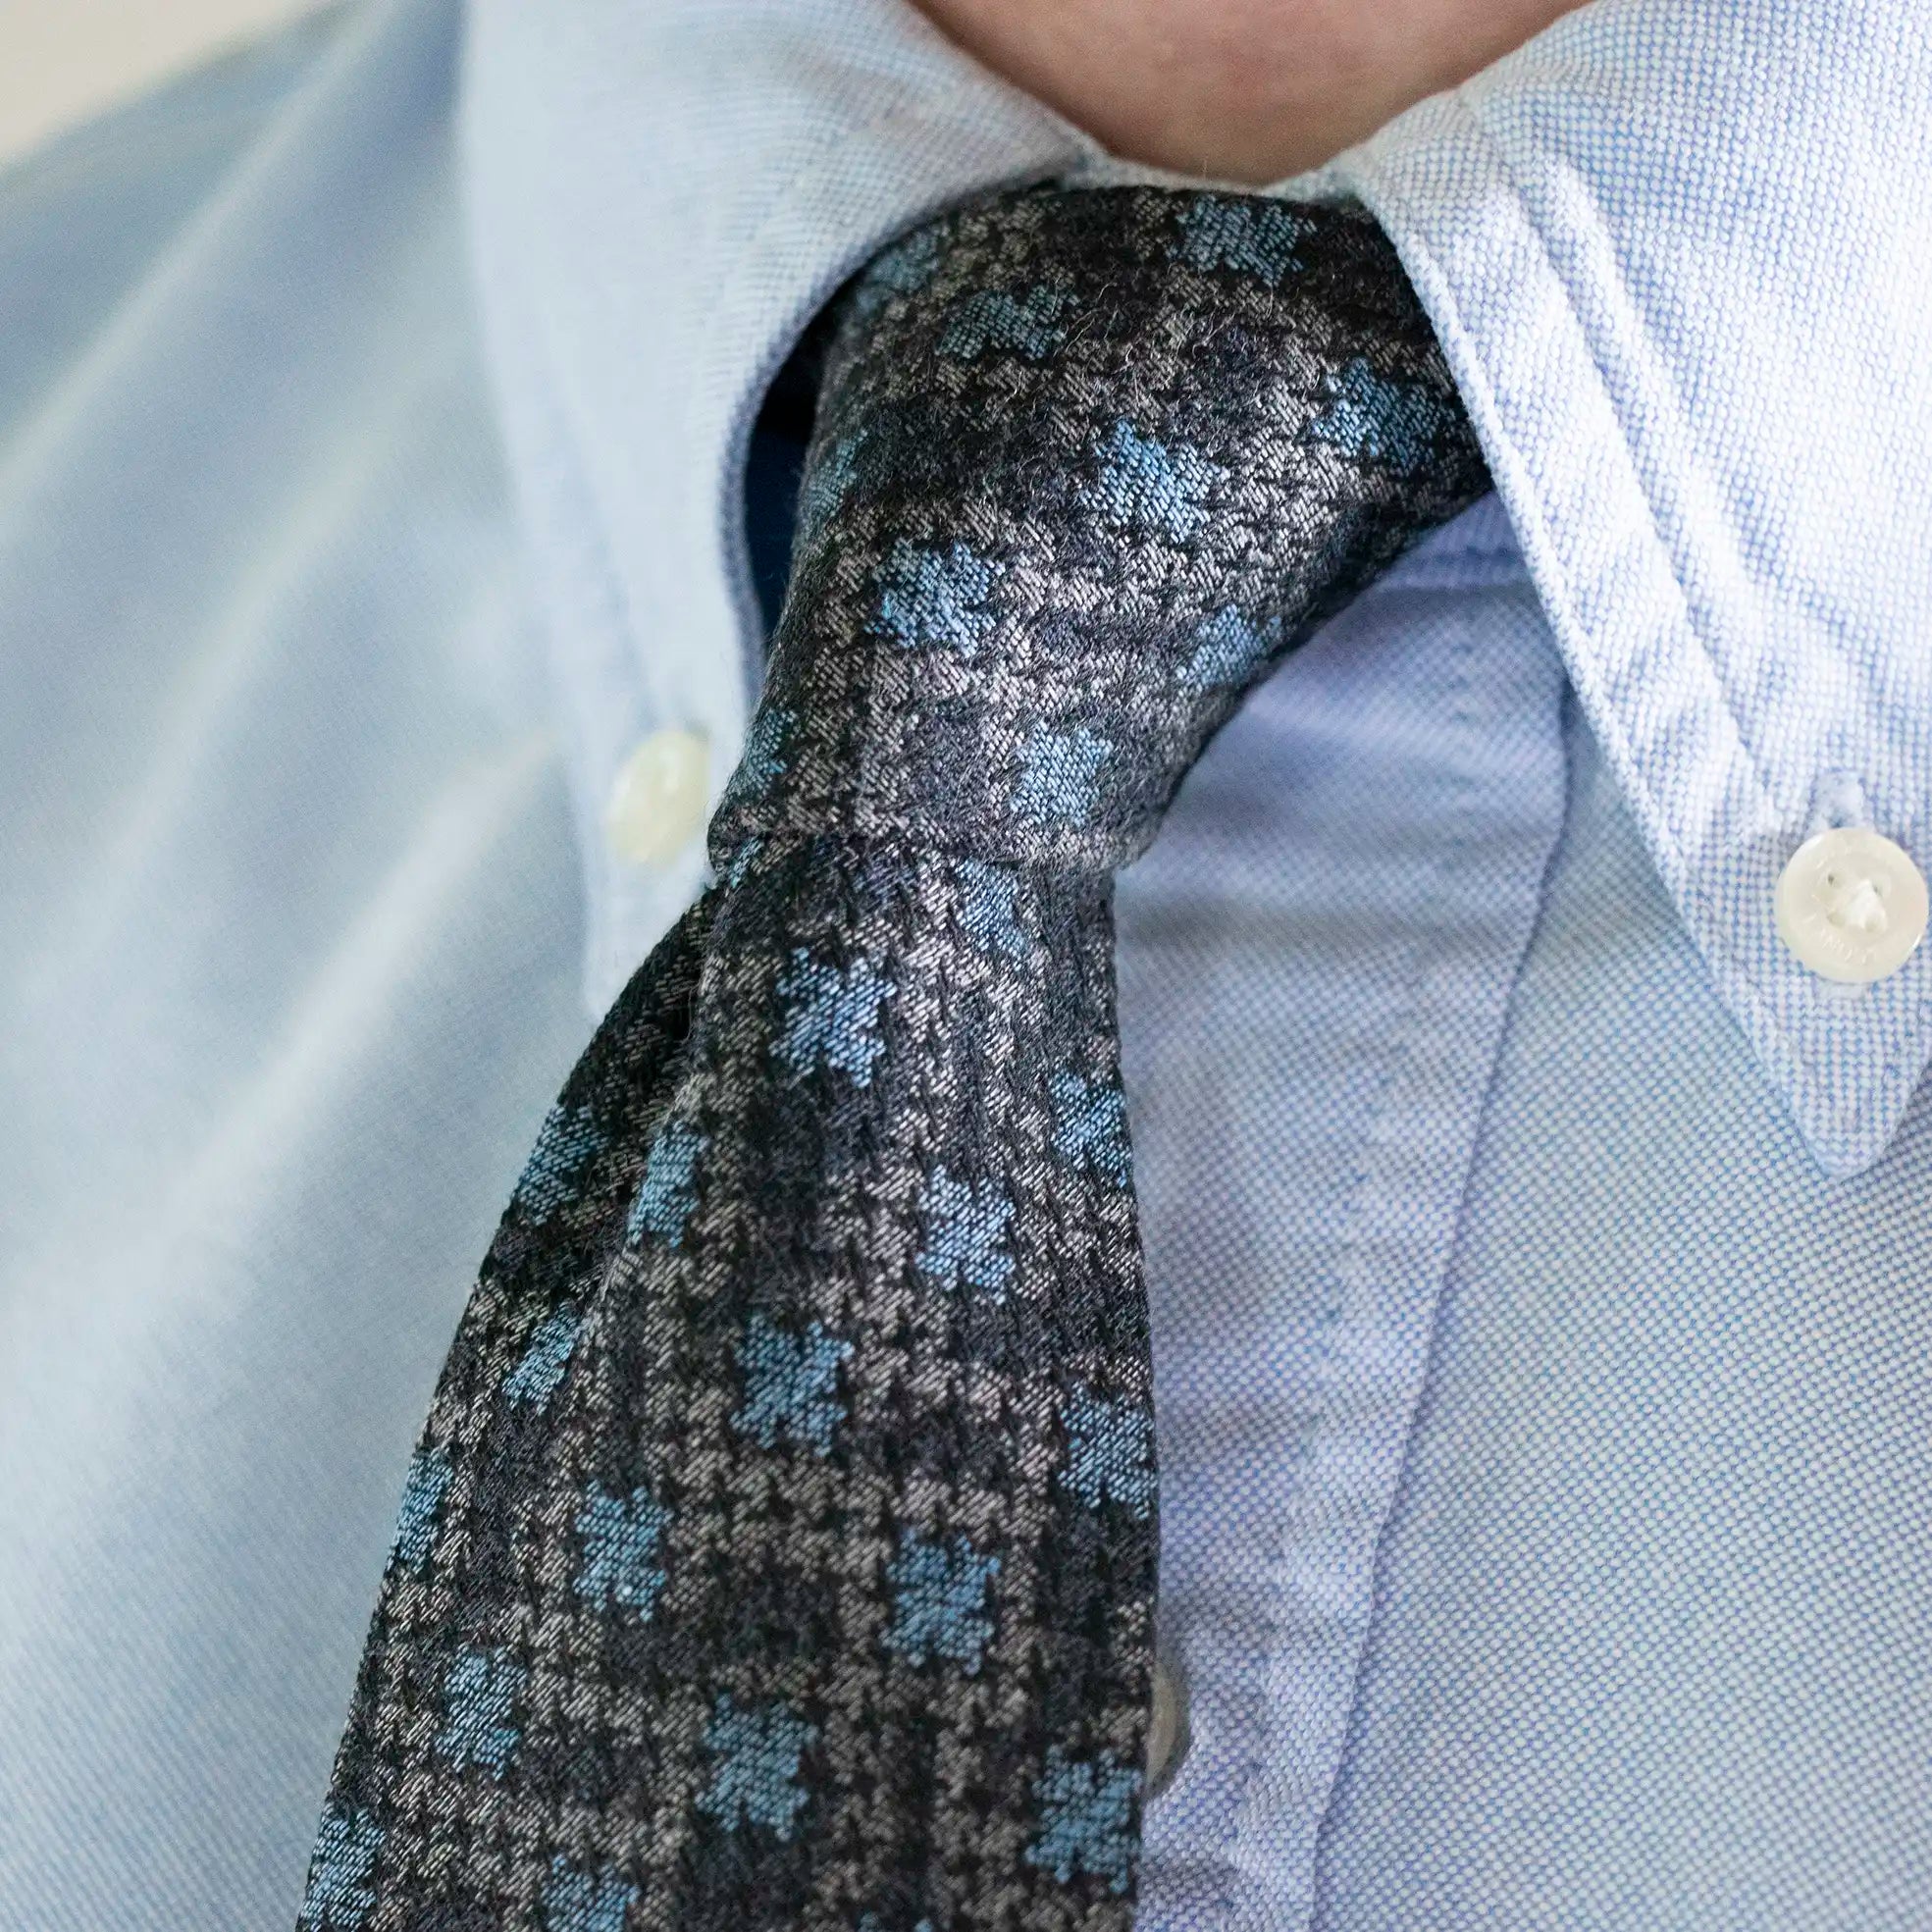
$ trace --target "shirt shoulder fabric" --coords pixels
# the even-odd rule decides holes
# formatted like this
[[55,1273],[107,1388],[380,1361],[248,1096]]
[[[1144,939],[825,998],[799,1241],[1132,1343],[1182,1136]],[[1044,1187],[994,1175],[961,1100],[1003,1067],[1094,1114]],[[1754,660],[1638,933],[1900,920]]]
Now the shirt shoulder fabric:
[[0,179],[0,1923],[57,1931],[289,1926],[411,1444],[473,1270],[585,1024],[576,991],[584,934],[558,737],[548,728],[498,441],[478,353],[452,152],[458,14],[452,7],[341,9],[75,134]]

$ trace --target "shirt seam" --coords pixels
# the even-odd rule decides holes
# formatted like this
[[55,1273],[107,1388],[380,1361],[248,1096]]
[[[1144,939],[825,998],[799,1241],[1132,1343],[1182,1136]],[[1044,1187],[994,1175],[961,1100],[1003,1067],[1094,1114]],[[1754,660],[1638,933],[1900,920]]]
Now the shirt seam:
[[[1318,1797],[1312,1801],[1305,1858],[1296,1874],[1303,1910],[1295,1926],[1313,1924],[1320,1844],[1345,1762],[1375,1613],[1373,1575],[1409,1458],[1449,1265],[1466,1211],[1475,1156],[1497,1077],[1510,1011],[1546,900],[1549,864],[1569,815],[1566,779],[1553,831],[1544,847],[1535,905],[1517,934],[1508,980],[1489,1031],[1477,1104],[1450,1142],[1453,1173],[1442,1177],[1447,1206],[1439,1243],[1418,1253],[1412,1275],[1427,1272],[1429,1313],[1384,1502],[1370,1505],[1376,1521],[1368,1551],[1369,1593],[1346,1666],[1348,1683]],[[1340,1320],[1353,1294],[1344,1277],[1351,1258],[1371,1254],[1380,1237],[1367,1208],[1382,1165],[1384,1132],[1390,1118],[1412,1118],[1418,1105],[1441,1120],[1444,1102],[1431,1108],[1414,1093],[1419,1028],[1428,1007],[1424,988],[1444,948],[1439,926],[1451,903],[1438,862],[1406,972],[1392,1050],[1363,1121],[1332,1262],[1325,1273],[1329,1305]],[[1217,1921],[1227,1932],[1287,1932],[1272,1915],[1283,1901],[1280,1890],[1259,1894],[1253,1872],[1281,1862],[1265,1827],[1282,1816],[1279,1805],[1260,1813],[1263,1771],[1282,1757],[1274,1684],[1277,1671],[1292,1658],[1281,1639],[1281,1583],[1275,1579],[1268,1593],[1276,1611],[1256,1650],[1263,1676],[1263,1721],[1257,1743],[1244,1756],[1227,1825],[1218,1837],[1225,1876],[1216,1893]],[[1473,670],[1478,639],[1466,620],[1456,641],[1453,717],[1462,717],[1461,744],[1484,728]],[[1296,1460],[1305,1467],[1315,1443],[1333,1426],[1332,1389],[1317,1388]],[[1467,820],[1476,779],[1464,771],[1454,777],[1455,850],[1464,850],[1475,833]],[[1282,1528],[1271,1550],[1278,1560],[1289,1534]]]
[[1464,1149],[1415,1386],[1385,1509],[1376,1530],[1368,1565],[1368,1597],[1345,1715],[1329,1789],[1318,1818],[1308,1865],[1308,1906],[1304,1932],[1315,1932],[1322,1907],[1320,1877],[1324,1851],[1332,1833],[1335,1803],[1351,1745],[1364,1719],[1364,1697],[1376,1628],[1387,1605],[1384,1588],[1389,1538],[1403,1501],[1442,1339],[1441,1326],[1468,1222],[1479,1163],[1500,1088],[1513,1020],[1538,936],[1549,914],[1555,862],[1575,818],[1574,760],[1566,716],[1570,696],[1567,678],[1559,687],[1553,727],[1561,750],[1560,800],[1555,823],[1543,853],[1534,906],[1524,925],[1500,1005]]

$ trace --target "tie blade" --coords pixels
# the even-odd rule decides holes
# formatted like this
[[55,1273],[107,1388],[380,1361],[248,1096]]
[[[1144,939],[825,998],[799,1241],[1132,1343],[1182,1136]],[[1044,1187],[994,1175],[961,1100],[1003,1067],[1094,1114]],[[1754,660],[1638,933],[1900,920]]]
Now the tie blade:
[[[527,1299],[519,1348],[459,1343],[413,1476],[325,1840],[338,1869],[367,1852],[368,1928],[409,1927],[433,1907],[543,1924],[546,1897],[624,1899],[613,1924],[697,1927],[844,1922],[905,1897],[936,1927],[993,1922],[1016,1884],[1039,1891],[1038,1923],[1125,1926],[1135,1855],[1157,1547],[1146,1313],[1114,1025],[1108,880],[867,849],[829,839],[765,847],[711,903],[699,973],[686,962],[642,1003],[688,1016],[689,1033],[650,1073],[652,1120],[627,1205],[580,1202],[568,1179],[604,1171],[549,1129],[492,1257],[528,1255],[533,1224],[587,1228],[581,1278],[548,1277],[548,1314]],[[609,1069],[574,1077],[556,1121],[613,1082]]]

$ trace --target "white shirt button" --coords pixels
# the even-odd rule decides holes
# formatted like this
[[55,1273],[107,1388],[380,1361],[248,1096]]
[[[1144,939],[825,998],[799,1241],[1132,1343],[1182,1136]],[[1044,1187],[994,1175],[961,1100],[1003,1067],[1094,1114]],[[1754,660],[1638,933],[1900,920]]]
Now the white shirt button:
[[708,794],[709,764],[707,739],[699,732],[666,728],[651,734],[638,745],[617,774],[606,803],[603,824],[607,843],[619,857],[637,863],[661,863],[681,852],[703,827]]
[[1152,1696],[1147,1738],[1146,1790],[1150,1796],[1158,1794],[1183,1757],[1187,1742],[1184,1687],[1164,1661],[1157,1658],[1154,1666]]
[[1872,983],[1897,971],[1919,944],[1928,921],[1927,882],[1911,859],[1898,844],[1867,828],[1839,828],[1820,832],[1803,843],[1787,863],[1776,886],[1775,909],[1779,936],[1802,965],[1824,978],[1847,983]]

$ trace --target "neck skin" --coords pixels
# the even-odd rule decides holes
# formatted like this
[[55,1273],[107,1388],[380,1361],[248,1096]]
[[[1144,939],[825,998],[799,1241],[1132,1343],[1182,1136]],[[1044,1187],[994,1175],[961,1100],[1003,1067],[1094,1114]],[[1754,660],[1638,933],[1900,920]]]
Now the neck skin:
[[1121,158],[1186,174],[1258,185],[1318,166],[1426,96],[1460,83],[1580,4],[1580,0],[914,0],[932,21],[980,61],[1086,130]]

